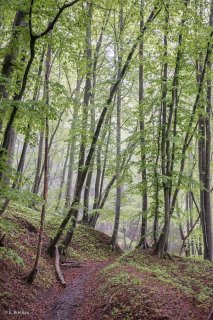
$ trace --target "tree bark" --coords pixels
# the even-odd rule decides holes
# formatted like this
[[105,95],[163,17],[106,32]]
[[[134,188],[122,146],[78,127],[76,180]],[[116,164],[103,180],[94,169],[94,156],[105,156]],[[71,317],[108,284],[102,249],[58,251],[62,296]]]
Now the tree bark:
[[59,192],[57,204],[55,209],[57,212],[59,208],[62,195],[63,186],[64,186],[65,177],[67,169],[67,165],[70,152],[70,143],[68,143],[66,155],[64,164],[62,173],[60,185],[59,190]]
[[[120,219],[121,197],[122,192],[121,185],[121,167],[120,163],[121,157],[121,102],[122,104],[121,97],[122,91],[121,86],[121,82],[120,84],[117,91],[117,113],[116,136],[116,195],[115,214],[113,232],[110,240],[110,244],[113,250],[115,250],[115,247],[117,239],[119,228]],[[123,11],[123,7],[121,3],[120,7],[119,16],[119,38],[117,47],[118,61],[118,79],[120,76],[122,63],[123,47],[122,39],[123,37],[124,24]]]
[[[140,133],[141,155],[141,159],[142,181],[141,183],[142,187],[142,214],[141,231],[140,238],[139,242],[137,246],[138,247],[148,248],[148,245],[146,237],[147,231],[147,214],[148,206],[147,183],[147,178],[146,159],[146,155],[145,148],[146,144],[145,137],[145,133],[144,114],[143,110],[144,90],[144,70],[143,66],[144,52],[144,42],[142,37],[139,44],[139,59],[140,63],[139,66],[139,105],[140,127]],[[140,32],[142,32],[144,25],[144,0],[140,0]]]
[[[48,160],[49,154],[48,150],[49,140],[49,129],[48,116],[46,116],[45,121],[45,158],[44,179],[43,201],[41,215],[40,228],[39,232],[39,236],[37,250],[35,262],[32,270],[26,278],[27,283],[33,283],[34,280],[38,270],[39,260],[41,256],[42,246],[43,246],[44,226],[45,220],[46,210],[48,195],[48,168],[49,158]],[[47,105],[49,104],[49,81],[50,71],[51,51],[51,47],[49,44],[46,59],[46,69],[45,73],[44,90],[44,98]]]
[[14,70],[15,63],[17,59],[20,49],[20,36],[21,34],[20,27],[26,26],[25,25],[26,12],[22,10],[20,10],[16,12],[16,13],[13,24],[13,29],[11,38],[8,47],[7,53],[4,58],[2,66],[1,76],[5,79],[4,83],[0,83],[0,100],[7,98],[8,96],[7,88],[8,86]]
[[[170,225],[170,196],[169,183],[167,179],[168,178],[167,173],[168,175],[167,168],[168,154],[166,148],[166,139],[170,138],[166,136],[167,120],[167,96],[168,88],[167,90],[168,74],[168,64],[167,60],[168,54],[168,45],[167,41],[168,31],[168,24],[169,20],[168,11],[165,12],[165,28],[164,41],[163,39],[164,45],[164,60],[163,64],[162,87],[162,118],[161,153],[161,169],[164,180],[163,183],[164,210],[164,225],[158,242],[156,245],[156,251],[160,257],[163,257],[167,249],[167,244]],[[168,10],[168,6],[167,9]]]
[[32,191],[34,194],[38,194],[39,190],[39,180],[41,168],[42,163],[42,159],[43,147],[44,135],[42,131],[41,130],[39,137],[38,155],[37,162],[36,170],[35,174],[35,178],[33,187]]

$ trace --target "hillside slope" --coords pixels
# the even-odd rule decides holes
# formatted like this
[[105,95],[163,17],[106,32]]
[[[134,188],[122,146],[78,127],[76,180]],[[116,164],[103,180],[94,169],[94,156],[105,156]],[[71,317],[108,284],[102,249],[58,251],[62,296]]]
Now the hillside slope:
[[[38,230],[40,217],[40,213],[25,207],[15,205],[11,205],[4,216],[0,218],[0,234],[6,234],[4,242],[4,247],[0,247],[0,319],[8,319],[10,314],[16,314],[16,318],[21,318],[26,315],[26,319],[30,319],[30,314],[37,314],[36,308],[37,308],[36,302],[44,298],[50,287],[59,285],[56,278],[53,259],[46,257],[44,249],[43,251],[39,266],[39,270],[35,282],[31,285],[27,284],[22,278],[31,270],[35,256],[38,237]],[[78,225],[75,234],[72,244],[68,252],[68,259],[72,259],[80,261],[102,261],[114,259],[122,252],[118,247],[115,253],[111,251],[109,245],[109,237],[102,233],[82,225]],[[47,215],[44,242],[44,248],[48,243],[50,238],[54,233],[63,217],[56,215]]]
[[[98,319],[109,320],[207,320],[213,320],[212,317],[208,318],[211,312],[213,305],[213,264],[205,261],[199,261],[192,259],[172,256],[172,260],[164,260],[160,259],[154,255],[151,250],[146,250],[143,254],[140,250],[136,250],[124,255],[112,264],[101,271],[97,283],[97,303],[95,306],[91,304],[91,314],[96,310],[102,310]],[[85,316],[80,320],[91,320],[94,318]]]

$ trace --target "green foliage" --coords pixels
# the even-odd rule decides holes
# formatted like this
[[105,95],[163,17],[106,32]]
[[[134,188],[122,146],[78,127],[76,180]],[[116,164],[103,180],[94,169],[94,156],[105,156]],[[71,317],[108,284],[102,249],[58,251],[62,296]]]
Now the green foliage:
[[16,265],[22,265],[23,267],[24,263],[24,262],[22,258],[13,250],[9,248],[1,247],[0,248],[0,259],[8,259],[14,263],[18,264]]

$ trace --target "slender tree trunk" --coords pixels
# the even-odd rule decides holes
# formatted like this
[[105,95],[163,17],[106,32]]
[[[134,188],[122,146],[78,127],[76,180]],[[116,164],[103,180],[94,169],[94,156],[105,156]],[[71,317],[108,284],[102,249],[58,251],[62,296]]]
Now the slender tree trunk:
[[[49,131],[48,116],[46,116],[45,121],[45,159],[44,180],[43,201],[42,209],[41,214],[41,219],[40,223],[39,236],[37,250],[35,262],[32,270],[26,278],[27,283],[32,283],[34,280],[38,270],[39,260],[41,256],[42,249],[43,243],[44,226],[45,220],[46,210],[48,195],[48,170],[49,158],[48,160],[49,155],[48,151],[49,139]],[[49,79],[50,73],[51,51],[51,47],[49,44],[46,59],[46,69],[45,73],[44,92],[44,98],[47,105],[49,104]]]
[[[88,106],[90,102],[91,109],[90,107],[91,117],[91,126],[90,130],[94,135],[95,128],[94,130],[95,124],[95,118],[94,101],[95,97],[94,92],[96,84],[96,71],[97,70],[92,70],[92,48],[91,44],[92,40],[91,30],[92,18],[92,4],[88,9],[88,21],[86,33],[86,57],[88,65],[87,84],[85,88],[85,95],[88,95],[88,101],[85,106],[88,110]],[[94,156],[91,161],[86,181],[84,195],[84,202],[83,215],[82,222],[87,224],[88,223],[89,215],[89,197],[91,184],[92,180],[94,161]],[[91,78],[92,76],[92,81],[88,78]],[[94,69],[94,65],[93,68]]]
[[41,130],[39,137],[38,155],[37,162],[36,170],[35,174],[35,178],[33,187],[32,191],[34,194],[38,194],[39,190],[39,180],[41,168],[42,163],[42,159],[43,147],[44,135],[42,131]]
[[[172,187],[172,175],[174,168],[176,144],[177,124],[178,97],[178,85],[180,65],[182,54],[182,44],[183,38],[181,29],[178,39],[178,48],[171,92],[172,94],[172,101],[170,105],[167,105],[167,67],[167,61],[164,63],[164,70],[162,94],[162,136],[161,151],[162,173],[164,177],[163,185],[164,199],[164,224],[155,249],[159,256],[163,257],[168,248],[168,241],[170,225],[170,218],[174,211],[175,206],[179,190],[175,189],[171,203]],[[178,184],[180,181],[181,173],[183,172],[185,163],[185,154],[188,147],[188,132],[185,137],[183,148],[183,158],[181,162]],[[166,28],[166,32],[164,37],[165,57],[167,59],[167,38],[169,15],[168,17],[168,5],[167,5],[165,21]],[[195,112],[200,96],[198,92],[193,108],[192,115],[190,121],[191,125],[188,127],[191,127],[193,119],[193,113]],[[173,121],[173,130],[172,134],[173,140],[172,146],[170,146],[170,140],[172,123]],[[183,27],[185,23],[185,10],[181,22],[181,27]],[[186,9],[189,1],[189,0],[183,1]],[[169,109],[168,116],[167,115],[167,108]],[[201,89],[201,86],[198,91]]]
[[[163,65],[162,88],[162,128],[161,151],[161,168],[162,174],[165,178],[167,175],[167,158],[168,156],[166,148],[166,139],[170,138],[166,136],[167,120],[167,94],[168,88],[167,90],[168,72],[168,64],[167,60],[168,52],[167,53],[168,47],[167,41],[168,29],[168,23],[169,19],[167,11],[166,13],[165,20],[165,24],[164,47],[164,61]],[[170,225],[170,193],[169,189],[168,180],[163,182],[164,206],[164,225],[158,242],[156,245],[156,251],[159,255],[159,256],[163,257],[167,249],[167,243]]]
[[[141,143],[141,158],[142,180],[142,213],[141,234],[140,239],[138,245],[138,247],[142,246],[144,249],[148,247],[148,244],[146,239],[147,229],[147,215],[148,205],[147,184],[147,180],[146,159],[146,155],[145,148],[146,144],[145,139],[145,131],[144,118],[143,105],[142,105],[144,98],[144,70],[143,65],[144,47],[144,43],[143,38],[141,38],[139,46],[139,59],[140,63],[139,68],[139,103],[140,125],[140,131],[141,135],[140,139]],[[140,31],[142,31],[144,26],[144,0],[140,0],[140,15],[141,19],[140,24]]]
[[[207,105],[206,112],[207,114],[205,124],[206,139],[205,140],[205,177],[204,183],[205,193],[204,192],[205,198],[205,212],[204,221],[205,219],[206,240],[204,248],[205,249],[204,254],[204,258],[213,261],[213,229],[212,212],[211,189],[211,129],[212,107],[212,90],[211,86],[210,73],[209,74],[209,78],[207,81]],[[211,69],[211,63],[209,60],[208,65],[210,71]],[[213,13],[212,15],[212,21],[213,19]],[[213,25],[213,20],[211,25]],[[213,12],[213,7],[212,10]]]
[[64,164],[62,173],[60,185],[59,190],[58,200],[57,202],[56,209],[54,210],[58,211],[59,208],[62,195],[63,186],[64,186],[65,177],[67,169],[67,165],[70,152],[70,143],[68,143],[67,151]]
[[70,131],[71,137],[70,149],[69,158],[68,170],[66,187],[65,206],[65,208],[69,207],[70,204],[72,187],[73,177],[74,164],[76,149],[76,134],[75,136],[76,123],[78,115],[78,109],[75,105],[74,110],[73,117]]
[[[20,159],[18,166],[17,171],[20,175],[18,182],[20,185],[24,167],[26,156],[26,154],[28,146],[29,138],[31,129],[30,124],[28,124],[25,136],[25,138],[24,142]],[[33,99],[33,101],[38,101],[40,89],[41,87],[41,76],[43,67],[43,63],[45,55],[45,47],[44,45],[42,52],[39,64],[37,78],[34,90]],[[16,188],[16,183],[13,183],[13,188]]]
[[[111,130],[109,130],[107,138],[105,151],[104,154],[103,168],[101,171],[101,157],[102,145],[99,146],[97,150],[97,169],[96,174],[95,189],[95,193],[93,206],[93,210],[97,210],[99,208],[100,208],[101,201],[103,188],[104,178],[107,161],[108,152]],[[89,220],[89,225],[95,228],[95,226],[100,215],[97,211],[95,211],[90,215]],[[104,141],[107,132],[105,129],[102,134],[101,141]],[[106,121],[106,126],[108,122],[109,121]],[[111,119],[110,122],[111,124]]]
[[[113,232],[110,241],[110,246],[111,244],[113,250],[115,249],[119,228],[120,219],[121,197],[122,192],[121,185],[121,163],[120,165],[121,157],[121,101],[121,93],[122,95],[121,86],[121,82],[120,84],[117,91],[117,114],[116,137],[116,195],[115,214]],[[120,77],[122,62],[123,49],[122,40],[124,27],[123,10],[122,4],[120,5],[119,20],[119,41],[117,50],[118,54],[118,77]]]
[[29,142],[29,134],[30,126],[28,125],[27,131],[25,137],[23,146],[20,158],[17,169],[18,176],[18,180],[13,183],[12,188],[15,189],[15,188],[20,189],[22,180],[22,176],[24,171],[24,167],[26,156],[28,146]]
[[46,119],[45,141],[45,170],[44,181],[43,200],[44,202],[42,206],[41,219],[40,224],[39,235],[37,251],[35,262],[32,270],[26,278],[27,283],[33,283],[34,280],[38,270],[39,260],[41,256],[42,249],[43,243],[44,225],[45,221],[46,209],[48,194],[48,136],[49,132],[48,119]]
[[[199,174],[201,186],[200,193],[201,222],[203,235],[204,253],[204,259],[208,260],[213,261],[213,241],[212,220],[211,197],[211,188],[210,184],[211,180],[210,166],[211,158],[211,120],[212,110],[211,101],[212,97],[211,80],[211,57],[209,54],[207,61],[207,103],[206,110],[205,109],[202,103],[201,109],[206,111],[206,114],[204,117],[204,112],[200,112],[199,124],[198,129],[199,127],[200,138],[198,142],[199,169]],[[213,27],[213,1],[211,1],[210,16],[209,21],[209,25]],[[198,85],[201,80],[201,73],[198,69]]]

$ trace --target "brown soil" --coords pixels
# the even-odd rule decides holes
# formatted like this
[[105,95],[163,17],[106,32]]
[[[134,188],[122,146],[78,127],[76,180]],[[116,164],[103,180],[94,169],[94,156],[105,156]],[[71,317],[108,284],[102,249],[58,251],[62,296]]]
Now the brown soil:
[[[102,262],[94,262],[82,263],[80,268],[63,267],[62,270],[65,276],[67,285],[65,289],[57,282],[49,289],[40,293],[39,301],[33,302],[27,297],[27,289],[25,286],[25,294],[28,304],[27,308],[22,310],[18,307],[19,301],[18,295],[24,292],[24,288],[25,284],[22,283],[22,287],[16,283],[15,287],[20,288],[17,292],[16,300],[11,306],[10,313],[5,312],[1,319],[4,320],[8,319],[45,320],[110,320],[114,319],[119,320],[205,320],[208,318],[209,311],[199,307],[195,301],[189,298],[175,288],[161,282],[152,275],[148,273],[143,274],[133,267],[128,265],[120,267],[112,272],[110,276],[113,276],[122,272],[126,272],[130,275],[125,288],[120,283],[104,287],[107,291],[103,292],[103,285],[107,283],[108,275],[99,273],[103,268],[114,261],[104,261]],[[131,283],[131,278],[136,278],[141,280],[141,285]],[[128,305],[131,309],[131,317],[128,313]],[[14,314],[14,312],[21,312],[21,314]],[[20,298],[22,301],[23,297],[21,294]],[[122,310],[124,305],[126,310]],[[115,314],[111,312],[117,310]]]
[[87,263],[83,264],[82,267],[75,271],[75,276],[72,271],[68,270],[65,273],[67,284],[66,288],[65,288],[58,297],[56,294],[54,301],[49,305],[48,309],[45,314],[44,319],[49,320],[67,320],[76,319],[83,320],[86,313],[86,320],[93,319],[102,319],[98,316],[97,318],[97,311],[94,315],[93,304],[95,303],[94,299],[96,292],[96,288],[97,284],[96,281],[99,271],[111,262],[108,261],[107,262]]

